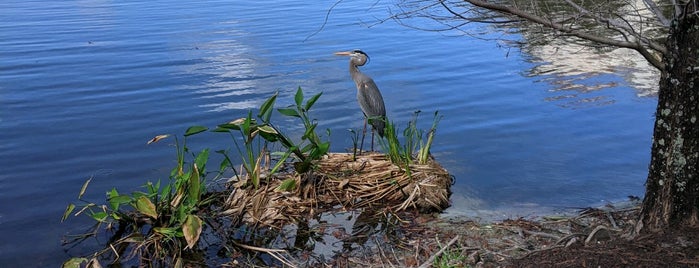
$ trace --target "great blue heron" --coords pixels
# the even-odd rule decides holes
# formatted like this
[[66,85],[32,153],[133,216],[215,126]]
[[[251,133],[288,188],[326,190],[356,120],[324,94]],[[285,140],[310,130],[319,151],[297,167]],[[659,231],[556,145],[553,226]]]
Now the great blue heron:
[[363,146],[364,136],[366,132],[366,126],[367,122],[372,125],[372,144],[371,150],[373,150],[374,129],[378,133],[380,137],[384,137],[384,132],[386,116],[384,101],[380,92],[377,86],[371,77],[359,71],[358,67],[365,65],[368,59],[368,55],[364,52],[360,50],[352,50],[354,51],[335,52],[334,55],[346,56],[350,56],[349,66],[349,70],[351,77],[355,83],[357,88],[357,99],[360,107],[365,116],[365,122],[360,151]]

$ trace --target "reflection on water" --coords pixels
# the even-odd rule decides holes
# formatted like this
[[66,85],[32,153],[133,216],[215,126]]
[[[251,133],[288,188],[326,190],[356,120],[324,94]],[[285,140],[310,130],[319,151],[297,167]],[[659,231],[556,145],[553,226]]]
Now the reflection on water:
[[[608,81],[610,76],[619,76],[628,84],[635,88],[639,97],[656,95],[659,79],[659,71],[648,63],[636,50],[604,46],[534,25],[528,25],[520,28],[520,32],[526,41],[522,49],[538,64],[529,71],[530,76],[543,76],[544,80],[554,85],[554,89],[562,94],[574,94],[616,87],[616,83]],[[643,0],[621,1],[608,1],[603,5],[592,2],[581,3],[582,7],[597,16],[607,19],[607,23],[589,23],[582,19],[580,21],[570,20],[571,16],[580,15],[578,11],[565,2],[541,0],[536,4],[527,1],[517,4],[529,12],[563,24],[567,26],[582,29],[585,33],[589,33],[613,40],[636,40],[637,38],[622,31],[611,30],[612,27],[630,29],[658,42],[666,35],[665,26],[655,22],[653,14],[646,6]],[[565,100],[571,103],[592,103],[596,100],[582,97],[575,100]],[[541,10],[531,9],[532,4]],[[603,98],[602,102],[609,103],[610,101]]]
[[[561,96],[552,97],[551,100],[567,99],[568,103],[561,106],[577,107],[581,106],[610,104],[615,101],[607,98],[587,98],[578,94],[613,88],[625,83],[636,89],[639,97],[655,96],[660,72],[636,51],[631,49],[611,47],[588,41],[535,24],[512,18],[507,18],[496,12],[484,12],[463,1],[440,1],[439,3],[405,0],[399,2],[400,8],[392,11],[391,16],[408,27],[491,40],[502,44],[508,55],[512,46],[520,47],[528,61],[536,64],[525,72],[531,76],[553,85],[552,91],[563,91]],[[561,1],[540,0],[532,1],[511,0],[503,2],[503,5],[511,5],[524,12],[598,37],[630,42],[639,39],[630,32],[638,33],[645,38],[660,43],[666,34],[666,22],[655,20],[655,16],[643,0],[619,1],[607,1],[603,5],[594,1],[571,4]],[[474,23],[468,20],[494,22],[487,32],[470,26]],[[597,16],[608,23],[591,23],[585,19]],[[584,14],[573,5],[586,10],[590,14]],[[619,76],[625,81],[610,81]],[[613,27],[625,29],[621,31],[612,30]]]
[[[538,64],[529,70],[528,74],[552,85],[552,91],[558,91],[562,96],[552,97],[553,100],[559,101],[564,98],[568,105],[580,104],[584,102],[596,102],[577,95],[595,91],[618,87],[620,83],[626,82],[635,88],[639,97],[644,97],[656,95],[659,81],[659,71],[653,67],[635,51],[621,48],[607,49],[602,49],[575,43],[570,38],[560,37],[551,40],[549,36],[549,41],[535,45],[524,45],[523,50],[533,57],[532,61]],[[524,38],[541,38],[541,36],[530,36],[525,30],[523,34]],[[614,80],[614,76],[620,77],[625,81],[609,81],[610,79]],[[614,102],[604,98],[599,100],[607,104]]]
[[208,257],[201,262],[210,267],[217,267],[234,263],[244,267],[253,266],[274,267],[283,266],[283,261],[287,261],[293,264],[304,264],[309,267],[332,266],[337,258],[346,258],[356,251],[361,255],[366,248],[378,245],[388,244],[398,247],[408,247],[404,238],[411,226],[407,226],[404,220],[416,216],[411,213],[403,212],[398,215],[385,211],[365,210],[363,211],[347,211],[331,213],[321,213],[309,218],[298,219],[297,223],[276,227],[253,226],[245,225],[233,227],[226,220],[220,221],[212,218],[214,230],[205,230],[201,237],[213,236],[218,237],[224,237],[223,241],[207,240],[206,252],[198,251],[193,254],[204,255]]
[[[256,85],[256,81],[266,78],[257,76],[256,71],[257,60],[251,57],[251,51],[246,45],[238,43],[235,39],[230,40],[217,40],[204,44],[196,48],[207,51],[207,55],[203,55],[203,62],[199,64],[191,66],[186,74],[203,75],[208,78],[202,88],[194,92],[202,95],[201,98],[210,98],[214,99],[198,106],[207,110],[217,112],[228,110],[238,110],[251,109],[259,106],[260,100],[253,99],[249,98],[259,91]],[[228,33],[234,37],[243,37],[244,33]]]

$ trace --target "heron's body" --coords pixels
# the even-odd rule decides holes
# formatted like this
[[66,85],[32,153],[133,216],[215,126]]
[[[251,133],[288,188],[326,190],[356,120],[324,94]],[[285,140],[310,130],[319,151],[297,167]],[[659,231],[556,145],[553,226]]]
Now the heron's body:
[[383,98],[377,86],[371,77],[359,71],[359,66],[363,66],[368,61],[368,56],[363,52],[358,50],[347,52],[337,52],[336,55],[350,56],[351,58],[349,62],[349,71],[352,78],[355,83],[357,90],[357,100],[362,111],[367,119],[368,123],[372,125],[373,129],[382,137],[384,136],[385,120],[386,113]]

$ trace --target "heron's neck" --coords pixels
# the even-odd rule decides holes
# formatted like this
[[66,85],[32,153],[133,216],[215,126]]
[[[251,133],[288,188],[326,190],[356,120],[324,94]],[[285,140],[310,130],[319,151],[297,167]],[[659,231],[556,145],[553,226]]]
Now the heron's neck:
[[357,78],[360,74],[360,72],[357,65],[351,62],[350,62],[349,66],[350,74],[353,80],[356,81],[357,81]]

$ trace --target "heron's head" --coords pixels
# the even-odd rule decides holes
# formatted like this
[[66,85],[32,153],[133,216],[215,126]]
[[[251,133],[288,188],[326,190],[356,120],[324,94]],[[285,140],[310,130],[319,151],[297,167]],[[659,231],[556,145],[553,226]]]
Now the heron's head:
[[349,51],[335,52],[334,55],[343,56],[347,56],[351,57],[351,61],[356,65],[358,66],[362,66],[366,64],[369,59],[369,56],[364,52],[360,50],[352,50],[354,51]]

